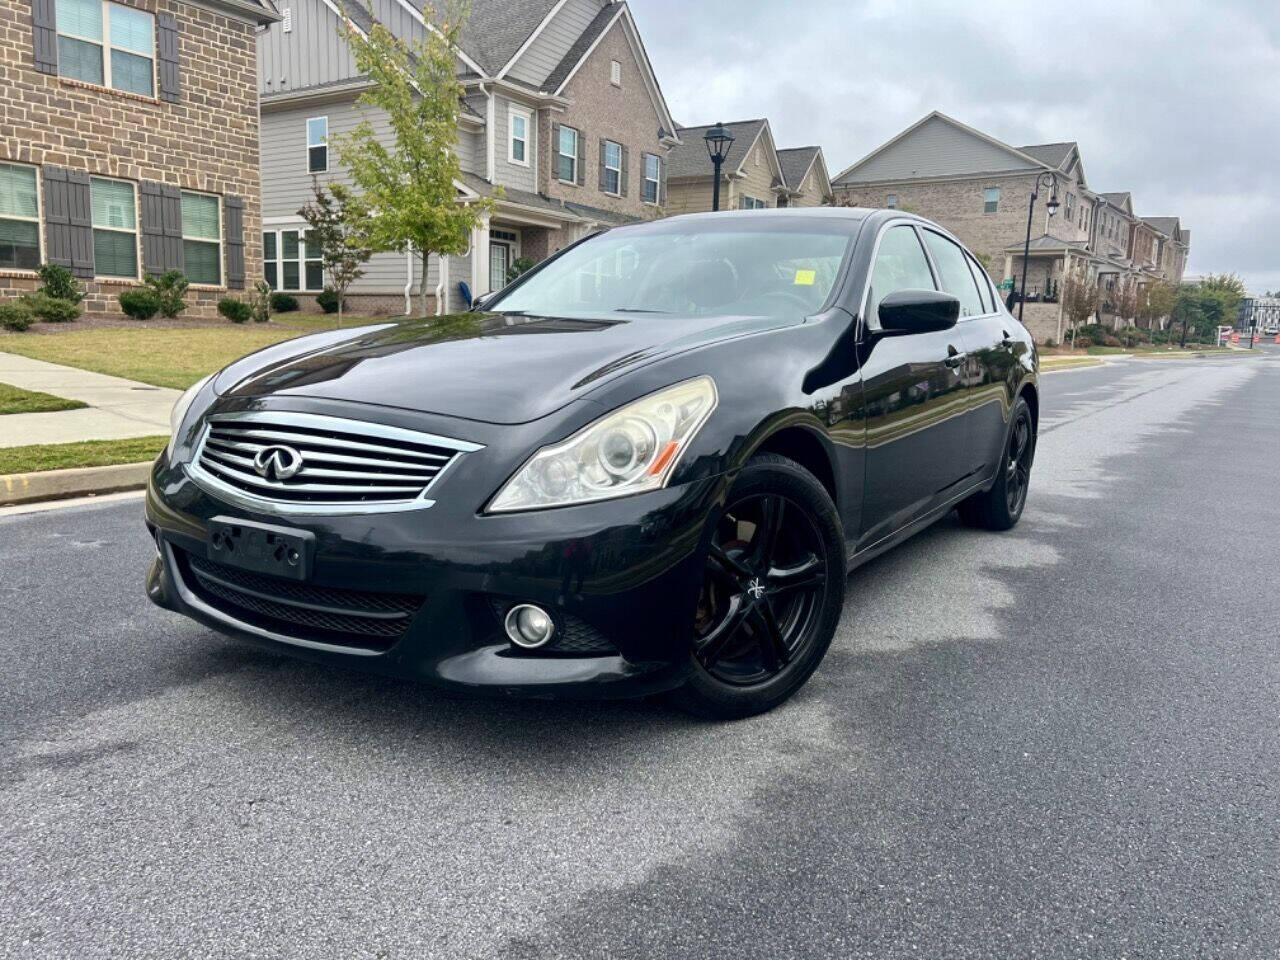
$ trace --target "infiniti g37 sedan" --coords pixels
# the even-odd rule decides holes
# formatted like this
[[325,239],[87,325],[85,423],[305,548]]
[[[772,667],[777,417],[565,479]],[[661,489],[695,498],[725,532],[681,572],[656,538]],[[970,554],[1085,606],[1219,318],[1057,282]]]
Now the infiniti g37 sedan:
[[471,690],[534,696],[632,696],[669,691],[694,712],[728,718],[768,710],[796,692],[821,662],[840,618],[848,571],[957,508],[965,523],[999,531],[1017,523],[1026,499],[1038,425],[1037,354],[1028,332],[1005,310],[984,269],[946,230],[913,215],[848,208],[699,214],[615,228],[571,245],[464,314],[326,332],[272,346],[233,364],[189,389],[173,410],[171,442],[151,472],[145,515],[159,551],[146,586],[153,601],[225,633],[304,656]]

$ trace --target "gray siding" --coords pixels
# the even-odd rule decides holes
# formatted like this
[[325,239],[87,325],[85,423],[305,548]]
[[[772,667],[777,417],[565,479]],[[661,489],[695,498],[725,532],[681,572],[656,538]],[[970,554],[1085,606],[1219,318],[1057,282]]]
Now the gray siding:
[[541,87],[542,83],[558,64],[601,9],[602,4],[597,0],[569,0],[510,69],[508,77]]
[[1032,166],[1008,151],[975,136],[938,117],[930,119],[904,138],[868,160],[837,183],[852,183],[948,176],[1028,169]]
[[392,34],[411,44],[422,39],[426,31],[398,0],[373,0],[368,5],[376,20],[388,28]]
[[495,162],[494,183],[530,192],[537,192],[536,163],[537,154],[536,141],[537,136],[536,125],[537,118],[535,109],[516,104],[530,114],[526,155],[530,165],[524,166],[509,162],[509,112],[512,102],[501,96],[495,96],[494,110],[495,146]]
[[319,0],[280,0],[280,13],[290,10],[291,32],[283,32],[283,23],[274,23],[258,36],[259,92],[266,95],[354,78],[358,75],[353,58],[340,30],[340,20]]

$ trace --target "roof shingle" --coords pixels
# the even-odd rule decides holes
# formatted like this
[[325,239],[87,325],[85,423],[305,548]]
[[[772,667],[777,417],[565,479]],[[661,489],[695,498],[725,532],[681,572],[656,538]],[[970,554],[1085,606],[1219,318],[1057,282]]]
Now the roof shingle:
[[801,181],[809,169],[820,150],[817,145],[776,150],[785,183],[789,190],[799,190]]
[[[673,149],[668,157],[668,177],[681,177],[712,176],[712,168],[703,136],[716,123],[690,127],[678,126],[676,132],[682,141],[681,145]],[[736,169],[743,153],[755,140],[766,121],[762,119],[754,119],[723,124],[734,138],[724,173]]]

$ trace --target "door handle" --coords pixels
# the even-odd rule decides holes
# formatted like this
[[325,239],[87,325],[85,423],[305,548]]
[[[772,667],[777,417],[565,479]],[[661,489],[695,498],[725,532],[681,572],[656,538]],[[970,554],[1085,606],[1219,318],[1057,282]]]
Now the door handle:
[[948,355],[943,362],[950,368],[955,368],[961,365],[967,357],[966,353],[957,351],[953,345],[948,345]]

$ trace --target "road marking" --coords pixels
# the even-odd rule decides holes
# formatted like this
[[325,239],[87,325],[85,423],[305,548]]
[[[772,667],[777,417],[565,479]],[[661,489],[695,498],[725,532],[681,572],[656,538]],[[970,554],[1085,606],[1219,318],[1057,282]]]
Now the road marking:
[[50,511],[64,508],[102,504],[109,504],[132,500],[141,500],[145,495],[145,490],[138,490],[100,495],[93,495],[0,507],[0,518],[8,516]]

